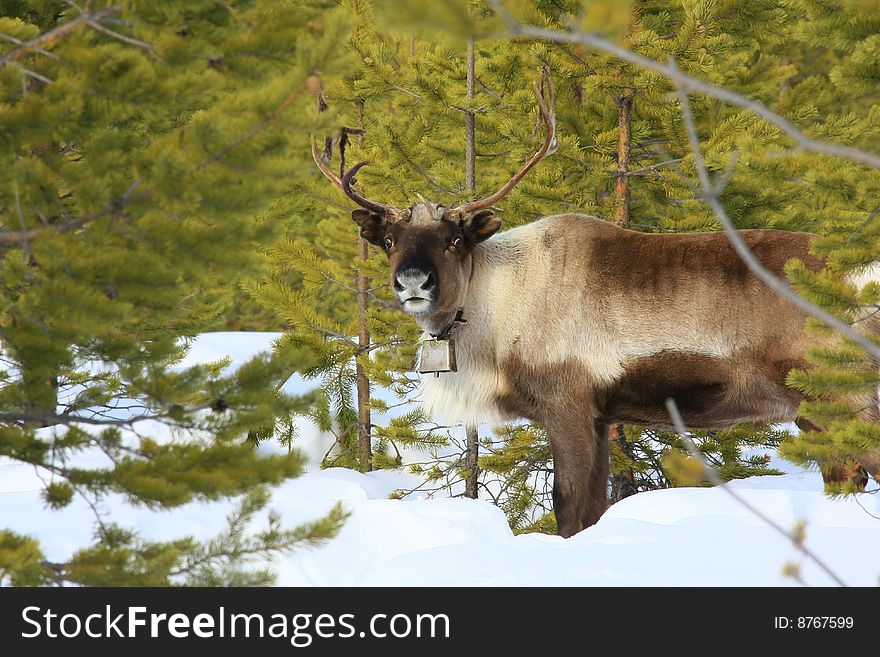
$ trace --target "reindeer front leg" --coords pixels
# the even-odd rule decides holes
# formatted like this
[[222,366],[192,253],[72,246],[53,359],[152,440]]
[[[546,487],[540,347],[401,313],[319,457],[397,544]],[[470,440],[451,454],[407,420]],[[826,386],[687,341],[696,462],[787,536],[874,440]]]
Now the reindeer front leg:
[[545,421],[554,461],[554,475],[553,500],[559,535],[569,537],[596,522],[607,504],[608,447],[601,448],[599,426],[594,418],[574,417],[570,408],[557,414],[551,413]]
[[588,491],[589,499],[584,518],[584,528],[595,525],[608,507],[608,492],[610,469],[610,458],[609,425],[596,421],[595,426],[596,435],[595,440],[596,449],[593,466],[591,471]]

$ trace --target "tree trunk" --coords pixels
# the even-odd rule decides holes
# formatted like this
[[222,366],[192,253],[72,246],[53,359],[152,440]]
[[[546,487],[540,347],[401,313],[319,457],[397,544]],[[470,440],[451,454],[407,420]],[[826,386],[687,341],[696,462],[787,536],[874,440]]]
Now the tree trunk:
[[[356,367],[356,379],[358,414],[358,440],[360,472],[367,472],[372,470],[371,425],[370,392],[369,380],[363,367],[357,362]],[[367,314],[369,281],[361,269],[357,277],[358,341],[359,353],[366,354],[370,343],[370,336],[366,320]],[[356,119],[358,129],[362,131],[364,123],[364,103],[362,99],[356,102]],[[365,264],[368,255],[368,242],[360,236],[358,242],[359,259]],[[358,141],[362,143],[362,134],[357,136]]]
[[478,464],[479,448],[479,438],[476,426],[467,424],[466,429],[467,442],[466,461],[467,478],[465,482],[465,496],[474,499],[478,499],[478,484],[479,468]]
[[[631,114],[633,102],[633,96],[631,90],[624,90],[615,99],[618,111],[619,140],[618,145],[615,190],[616,207],[615,212],[615,224],[627,228],[630,223],[630,208],[631,202],[630,179],[631,129]],[[610,503],[614,503],[636,493],[633,468],[627,467],[611,475],[611,488]],[[630,460],[634,459],[631,445],[626,441],[623,424],[609,426],[609,441]]]
[[630,167],[631,139],[631,113],[633,102],[633,94],[629,91],[623,91],[615,99],[618,110],[619,139],[617,157],[617,167],[615,189],[616,206],[615,215],[615,224],[624,227],[628,227],[630,222],[630,206],[631,200],[629,171]]
[[[465,113],[465,135],[466,139],[465,148],[465,181],[468,198],[472,199],[476,196],[475,175],[475,115],[471,110]],[[473,40],[468,40],[467,61],[466,95],[468,100],[473,100],[475,89],[475,74],[474,67],[475,63],[474,46]]]
[[[371,427],[370,393],[369,380],[362,365],[358,362],[356,366],[356,379],[358,414],[358,431],[359,463],[361,472],[367,472],[372,470]],[[367,350],[370,344],[370,336],[366,321],[368,296],[368,278],[360,271],[357,278],[358,334],[358,345],[360,354],[368,354]],[[367,241],[360,237],[358,241],[360,259],[362,263],[366,261],[368,253]]]
[[[479,436],[476,426],[469,424],[466,428],[467,447],[466,452],[466,466],[467,474],[465,490],[466,497],[475,499],[479,496],[477,486],[479,473],[478,459],[479,449]],[[469,110],[465,115],[465,155],[466,163],[465,180],[469,200],[476,196],[475,173],[475,114]],[[468,42],[467,55],[467,66],[466,91],[468,100],[473,100],[475,91],[475,65],[474,42],[471,38]]]
[[[358,462],[360,472],[367,472],[372,470],[370,392],[369,380],[365,370],[356,359],[355,368],[356,378]],[[357,276],[356,289],[358,328],[358,358],[367,356],[370,343],[370,336],[366,321],[367,314],[369,282],[365,274],[359,271]],[[357,129],[356,138],[360,144],[362,140],[364,117],[364,100],[357,100],[355,106]],[[344,127],[340,136],[340,178],[345,172],[345,144],[349,134]],[[368,242],[359,236],[358,241],[358,255],[362,264],[368,258]],[[319,88],[317,95],[318,112],[324,112],[328,107],[323,89]],[[328,156],[332,156],[333,138],[328,138],[325,142],[325,149],[329,149]]]

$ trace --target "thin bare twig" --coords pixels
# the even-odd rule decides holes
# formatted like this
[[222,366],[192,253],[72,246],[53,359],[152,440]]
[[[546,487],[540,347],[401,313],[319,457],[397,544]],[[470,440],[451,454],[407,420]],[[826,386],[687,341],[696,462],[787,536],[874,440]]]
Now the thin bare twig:
[[[27,46],[28,43],[10,35],[0,33],[0,39],[14,44],[17,46]],[[47,50],[41,48],[37,46],[34,46],[29,49],[37,53],[56,60],[60,60],[59,56]]]
[[387,90],[394,90],[398,91],[403,92],[417,99],[422,101],[423,97],[417,93],[403,87],[396,85],[390,84]]
[[81,16],[85,16],[86,23],[95,30],[124,42],[147,50],[154,58],[158,59],[154,46],[132,37],[127,36],[110,29],[103,25],[78,4],[72,0],[65,0],[65,3],[79,12]]
[[842,587],[847,587],[846,583],[822,560],[804,545],[802,540],[778,524],[756,507],[737,494],[718,474],[705,460],[690,438],[687,430],[674,399],[667,397],[666,406],[674,428],[681,438],[688,452],[701,466],[707,479],[717,487],[725,492],[744,507],[791,542],[793,546],[805,556],[810,559],[837,584]]
[[874,219],[880,212],[880,206],[878,206],[853,232],[846,241],[847,246],[852,239]]
[[870,512],[862,503],[859,499],[859,497],[857,494],[854,498],[859,507],[868,515],[873,518],[880,520],[880,516]]
[[675,158],[668,160],[634,169],[624,174],[619,174],[621,175],[632,176],[640,174],[644,172],[652,171],[663,166],[677,164],[682,161],[683,158]]
[[116,39],[143,49],[149,52],[152,57],[159,59],[158,55],[155,52],[154,46],[138,39],[121,34],[106,27],[100,23],[94,20],[87,20],[88,25],[94,29],[104,34]]
[[[166,419],[168,415],[146,414],[131,417],[125,420],[109,419],[98,419],[91,417],[50,413],[25,412],[23,413],[0,413],[0,422],[16,424],[31,423],[39,423],[44,427],[60,425],[70,425],[83,424],[99,426],[105,426],[128,427],[136,422]],[[199,410],[210,409],[210,405],[194,409]]]
[[246,18],[229,3],[224,0],[221,0],[220,4],[237,20],[238,20],[251,29],[253,26],[253,22]]
[[483,91],[490,95],[499,100],[504,100],[504,98],[494,92],[484,83],[479,78],[475,76],[475,80],[477,84],[479,84]]
[[3,63],[16,69],[26,76],[37,80],[46,84],[53,84],[53,80],[31,69],[13,61],[5,61]]
[[62,38],[86,24],[90,20],[97,22],[120,11],[120,7],[111,7],[92,13],[82,14],[78,17],[28,41],[23,43],[0,58],[0,64],[8,64],[22,57],[31,52],[44,52],[45,48],[55,44]]

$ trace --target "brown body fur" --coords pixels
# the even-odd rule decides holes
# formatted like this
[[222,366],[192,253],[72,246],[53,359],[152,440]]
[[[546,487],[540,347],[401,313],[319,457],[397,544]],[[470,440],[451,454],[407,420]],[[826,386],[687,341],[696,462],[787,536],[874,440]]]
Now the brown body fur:
[[[731,247],[725,233],[675,234],[643,234],[585,217],[570,215],[559,217],[559,232],[567,237],[546,247],[557,252],[551,258],[569,268],[584,268],[580,294],[592,299],[613,299],[607,306],[638,306],[641,311],[630,315],[648,320],[649,325],[628,325],[626,318],[615,324],[619,331],[649,330],[668,316],[671,304],[677,316],[687,315],[698,320],[701,332],[722,334],[736,328],[742,333],[739,347],[726,359],[668,349],[626,362],[623,376],[610,383],[587,383],[591,377],[572,363],[529,369],[527,356],[501,363],[509,381],[522,382],[499,401],[514,413],[528,418],[538,413],[549,401],[538,396],[547,380],[564,380],[570,395],[579,383],[590,388],[591,405],[602,422],[648,425],[668,424],[665,398],[674,397],[688,425],[697,428],[726,428],[748,420],[760,421],[780,419],[780,408],[796,409],[801,397],[784,383],[790,369],[808,367],[803,355],[810,340],[804,335],[805,315],[755,278]],[[784,264],[795,257],[816,271],[823,264],[808,251],[811,234],[753,230],[741,232],[742,237],[768,269],[784,278]],[[569,239],[572,233],[581,233],[582,239]],[[608,316],[614,316],[615,308],[608,307]]]

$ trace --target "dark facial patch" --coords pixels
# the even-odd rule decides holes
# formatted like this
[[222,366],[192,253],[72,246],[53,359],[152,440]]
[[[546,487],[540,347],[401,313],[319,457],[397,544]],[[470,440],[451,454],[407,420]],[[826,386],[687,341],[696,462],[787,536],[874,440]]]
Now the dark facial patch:
[[465,256],[467,252],[464,244],[454,245],[457,237],[461,243],[462,233],[459,227],[450,221],[422,222],[417,223],[404,221],[389,224],[385,236],[391,239],[393,244],[388,253],[392,284],[399,273],[414,270],[430,273],[436,285],[432,298],[434,302],[430,313],[443,313],[454,310],[466,285],[469,272],[465,271]]

